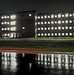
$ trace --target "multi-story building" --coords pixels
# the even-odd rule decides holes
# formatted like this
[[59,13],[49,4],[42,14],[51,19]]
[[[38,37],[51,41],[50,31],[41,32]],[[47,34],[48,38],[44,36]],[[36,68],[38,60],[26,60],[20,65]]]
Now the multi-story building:
[[15,38],[20,37],[35,37],[35,11],[24,11],[26,12],[22,12],[8,13],[1,14],[0,13],[1,17],[0,23],[1,21],[0,29],[1,27],[0,32],[0,36],[3,37]]
[[54,37],[52,36],[58,37],[56,36],[60,37],[61,35],[61,37],[66,36],[66,37],[70,36],[74,36],[74,12],[59,12],[61,13],[58,12],[56,13],[38,13],[37,16],[37,23],[36,21],[37,25],[37,30],[36,28],[37,31],[36,36],[39,37]]
[[60,12],[44,13],[36,13],[36,11],[26,11],[24,12],[20,12],[8,13],[0,14],[1,17],[0,22],[1,22],[0,27],[0,37],[4,37],[15,38],[21,37],[19,38],[28,37],[69,37],[74,36],[74,12]]

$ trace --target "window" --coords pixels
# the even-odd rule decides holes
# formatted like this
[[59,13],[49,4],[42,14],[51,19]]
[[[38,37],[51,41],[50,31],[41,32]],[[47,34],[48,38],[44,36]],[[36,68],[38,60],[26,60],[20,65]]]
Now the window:
[[58,27],[58,30],[61,30],[61,27]]
[[16,31],[16,27],[11,27],[10,30],[12,31]]
[[44,23],[45,24],[47,24],[46,20]]
[[61,22],[64,23],[64,21]]
[[70,29],[72,29],[71,25],[69,28]]
[[62,17],[66,16],[64,15],[63,13]]
[[43,30],[43,27],[41,27],[41,30]]
[[1,22],[2,26],[4,23],[5,22]]
[[25,27],[22,27],[22,29],[25,29]]
[[58,24],[61,24],[61,21],[59,19]]
[[64,36],[64,33],[62,33],[62,36]]
[[57,36],[57,33],[55,33],[55,36]]
[[72,20],[70,20],[69,23],[72,23]]
[[40,28],[37,29],[40,30]]
[[47,18],[46,14],[44,17],[45,18]]
[[43,33],[41,33],[41,36],[43,36]]
[[43,24],[43,22],[40,23]]
[[7,28],[7,30],[10,30],[10,28]]
[[66,33],[66,36],[68,36],[68,33]]
[[66,12],[65,17],[68,17],[70,15],[67,13]]
[[68,26],[66,26],[65,29],[68,29]]
[[16,25],[16,21],[12,21],[11,20],[10,25]]
[[50,27],[48,27],[48,30],[50,30]]
[[47,33],[43,34],[46,36],[47,36]]
[[29,16],[32,16],[32,14],[29,14]]
[[64,27],[61,28],[64,30]]
[[54,18],[54,15],[51,15],[51,18]]
[[3,15],[2,17],[1,15],[1,19],[4,19]]
[[54,24],[54,21],[51,21],[51,24]]
[[57,24],[57,21],[55,21],[55,24]]
[[54,36],[53,32],[52,34],[51,32],[51,36]]
[[68,23],[68,20],[66,20],[65,23]]
[[40,24],[40,22],[37,23]]
[[45,30],[47,30],[46,26],[44,29]]
[[4,30],[4,28],[1,29]]
[[10,19],[16,19],[16,15],[12,15],[11,14]]
[[72,17],[72,14],[68,15],[71,17]]
[[55,18],[57,18],[57,15],[55,15]]
[[54,27],[51,27],[51,30],[54,30]]
[[38,19],[40,19],[40,16],[38,16]]
[[72,33],[69,33],[70,36],[72,36]]
[[48,23],[49,24],[50,24],[49,20]]
[[58,14],[58,18],[61,18],[61,14]]
[[55,27],[55,30],[57,30],[57,27]]
[[49,18],[50,18],[49,14],[48,17]]
[[50,36],[50,33],[48,33],[48,36]]
[[61,36],[61,33],[58,33],[58,36]]
[[43,16],[41,16],[41,19],[43,19]]

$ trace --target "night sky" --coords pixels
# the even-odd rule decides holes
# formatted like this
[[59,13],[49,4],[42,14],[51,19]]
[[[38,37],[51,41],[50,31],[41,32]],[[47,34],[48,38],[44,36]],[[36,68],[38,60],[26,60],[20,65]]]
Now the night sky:
[[37,10],[37,12],[51,12],[64,11],[74,11],[74,0],[0,0],[0,13],[11,12],[24,11],[33,10]]

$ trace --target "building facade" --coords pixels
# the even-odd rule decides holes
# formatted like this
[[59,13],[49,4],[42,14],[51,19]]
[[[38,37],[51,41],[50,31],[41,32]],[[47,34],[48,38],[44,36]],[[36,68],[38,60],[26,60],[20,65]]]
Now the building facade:
[[0,31],[0,35],[1,37],[10,38],[16,38],[29,37],[35,37],[35,11],[27,11],[25,12],[20,12],[12,13],[8,13],[0,14],[1,16],[1,21],[0,19],[1,24],[0,27],[1,25],[0,29],[1,27]]
[[8,13],[0,14],[1,18],[0,19],[0,37],[9,38],[21,38],[36,37],[73,37],[74,35],[74,12],[62,12],[58,13],[60,12],[45,13],[36,13],[36,11],[24,11],[26,12],[22,12]]

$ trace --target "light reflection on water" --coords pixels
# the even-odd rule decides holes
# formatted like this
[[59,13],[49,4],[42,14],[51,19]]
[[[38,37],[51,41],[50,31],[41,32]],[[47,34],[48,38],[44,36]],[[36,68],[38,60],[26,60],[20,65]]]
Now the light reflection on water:
[[64,75],[62,74],[67,75],[67,74],[70,75],[74,75],[74,55],[72,54],[60,54],[56,53],[52,54],[54,53],[48,54],[34,54],[36,55],[32,54],[23,54],[25,53],[21,54],[6,52],[2,52],[0,55],[1,56],[0,61],[0,66],[1,64],[0,69],[0,73],[1,71],[0,75],[49,75],[47,74],[52,75]]

